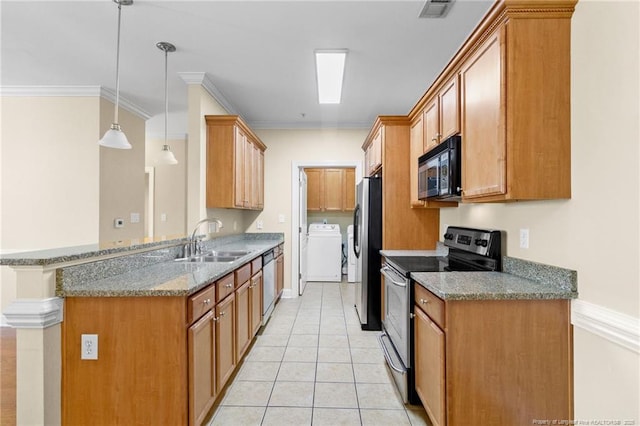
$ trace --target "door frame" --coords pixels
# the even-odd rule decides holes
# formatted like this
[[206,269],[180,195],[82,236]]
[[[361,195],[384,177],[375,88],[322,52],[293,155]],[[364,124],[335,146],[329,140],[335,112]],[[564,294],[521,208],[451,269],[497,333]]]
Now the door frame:
[[285,289],[283,293],[283,297],[292,298],[298,297],[299,291],[299,262],[300,252],[298,231],[300,226],[299,221],[300,198],[299,195],[299,173],[301,169],[308,168],[329,168],[333,167],[340,168],[344,168],[355,167],[355,177],[356,185],[362,178],[363,160],[354,160],[352,161],[292,161],[291,172],[291,248],[291,252],[292,258],[290,263],[291,269],[291,289]]

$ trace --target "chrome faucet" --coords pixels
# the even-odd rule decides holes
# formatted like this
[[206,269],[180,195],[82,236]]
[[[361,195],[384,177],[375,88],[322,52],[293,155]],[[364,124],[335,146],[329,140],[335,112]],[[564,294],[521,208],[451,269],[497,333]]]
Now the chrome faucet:
[[196,238],[196,233],[201,225],[204,223],[216,223],[216,232],[218,232],[223,228],[223,224],[221,220],[217,218],[204,218],[197,223],[194,228],[191,234],[187,243],[184,248],[184,257],[188,257],[197,255],[201,254],[202,250],[201,240],[198,238]]

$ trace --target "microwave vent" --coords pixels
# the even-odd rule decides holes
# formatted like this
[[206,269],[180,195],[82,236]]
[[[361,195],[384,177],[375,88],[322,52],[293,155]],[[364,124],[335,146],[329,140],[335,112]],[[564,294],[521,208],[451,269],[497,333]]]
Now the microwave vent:
[[447,14],[453,4],[455,0],[427,0],[424,5],[419,15],[419,18],[444,18]]

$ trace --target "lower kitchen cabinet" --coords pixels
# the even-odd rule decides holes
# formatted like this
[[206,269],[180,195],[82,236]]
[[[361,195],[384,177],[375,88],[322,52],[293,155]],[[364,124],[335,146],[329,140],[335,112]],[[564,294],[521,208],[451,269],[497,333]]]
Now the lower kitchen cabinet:
[[251,311],[250,306],[250,299],[249,288],[251,284],[251,281],[247,281],[235,291],[235,311],[236,319],[235,324],[236,346],[236,360],[239,361],[242,357],[248,347],[251,340],[250,331],[250,315]]
[[276,276],[276,300],[280,297],[283,291],[284,285],[284,260],[283,247],[281,246],[279,250],[279,255],[275,258],[276,266],[275,264]]
[[573,419],[572,329],[570,322],[570,300],[442,300],[418,284],[414,284],[415,296],[414,340],[415,382],[416,390],[434,426],[485,425],[531,425],[534,419]]
[[188,329],[189,384],[189,424],[194,425],[202,424],[214,402],[217,395],[215,385],[215,340],[216,334],[215,317],[213,311],[209,311]]
[[262,280],[263,274],[261,270],[253,275],[249,289],[250,310],[251,336],[255,336],[261,326],[263,309],[262,305],[263,301],[263,278]]
[[216,322],[215,356],[216,362],[216,389],[222,389],[235,370],[236,364],[236,357],[235,348],[236,344],[235,327],[235,295],[231,294],[225,299],[217,305],[215,310]]

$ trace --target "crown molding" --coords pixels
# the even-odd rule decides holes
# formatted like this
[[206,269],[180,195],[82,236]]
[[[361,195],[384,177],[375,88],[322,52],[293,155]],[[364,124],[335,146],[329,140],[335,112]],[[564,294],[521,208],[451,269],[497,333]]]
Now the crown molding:
[[179,72],[178,74],[183,80],[188,85],[196,84],[200,85],[231,115],[241,115],[234,106],[230,103],[213,83],[206,72]]
[[573,325],[581,328],[628,349],[636,353],[640,353],[640,319],[579,299],[574,299],[571,305],[571,321]]
[[[13,97],[100,97],[109,101],[115,104],[115,92],[100,86],[0,86],[0,96]],[[120,96],[119,103],[120,107],[145,120],[149,119],[151,115],[143,109],[126,99]]]
[[370,122],[348,122],[342,123],[310,122],[278,122],[256,121],[248,122],[249,126],[254,129],[302,129],[314,130],[333,129],[368,130],[372,127]]

